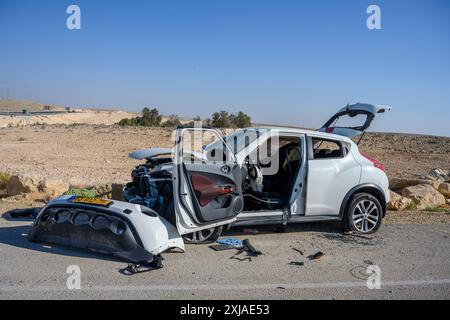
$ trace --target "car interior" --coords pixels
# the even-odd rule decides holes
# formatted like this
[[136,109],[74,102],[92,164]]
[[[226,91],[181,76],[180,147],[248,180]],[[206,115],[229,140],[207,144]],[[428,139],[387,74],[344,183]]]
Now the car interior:
[[[280,136],[278,140],[278,149],[271,147],[272,140],[268,139],[266,143],[260,145],[258,149],[254,151],[255,156],[250,158],[257,160],[252,162],[247,160],[245,168],[248,172],[244,174],[245,178],[243,184],[244,206],[244,211],[273,210],[283,209],[290,195],[301,164],[301,147],[300,140],[296,137],[284,137]],[[277,169],[275,173],[265,174],[265,169],[269,167]],[[263,158],[259,157],[262,154],[268,154]],[[265,152],[261,152],[261,148],[266,148]]]

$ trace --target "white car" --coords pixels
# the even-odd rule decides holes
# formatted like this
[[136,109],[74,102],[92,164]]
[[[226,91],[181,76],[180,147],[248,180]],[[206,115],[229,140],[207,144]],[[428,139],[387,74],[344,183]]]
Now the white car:
[[[184,242],[198,243],[215,241],[221,234],[224,226],[279,224],[319,221],[341,221],[343,229],[362,234],[374,233],[379,227],[386,212],[386,205],[389,200],[388,180],[383,167],[379,162],[359,152],[358,147],[350,138],[363,133],[369,126],[376,115],[388,111],[389,107],[358,103],[343,108],[318,130],[308,130],[279,127],[249,128],[230,133],[223,138],[218,130],[210,128],[183,127],[176,130],[174,149],[150,148],[131,153],[130,157],[147,161],[131,172],[133,180],[123,189],[126,202],[112,201],[103,204],[78,197],[56,199],[48,204],[37,217],[30,238],[37,241],[52,241],[107,252],[138,262],[174,246],[184,250]],[[342,120],[353,122],[352,126],[339,124]],[[76,221],[82,213],[84,220]],[[84,226],[82,232],[77,226]]]
[[[173,223],[188,242],[198,242],[213,241],[220,235],[223,225],[285,224],[295,222],[339,220],[345,229],[360,233],[370,233],[378,230],[386,210],[386,204],[389,200],[388,181],[382,165],[377,161],[359,152],[356,144],[349,138],[360,134],[369,127],[376,114],[382,113],[391,108],[359,103],[342,109],[317,131],[277,127],[247,128],[228,135],[222,140],[219,132],[213,129],[181,128],[177,130],[175,155],[171,149],[146,149],[130,154],[134,159],[147,159],[147,165],[139,166],[133,173],[133,181],[125,189],[125,196],[128,202],[139,203],[155,209],[164,217]],[[185,137],[191,138],[198,129],[202,131],[201,136],[211,135],[217,141],[199,150],[184,142]],[[264,164],[264,159],[255,156],[249,164],[249,159],[255,154],[260,156],[259,149],[270,149],[271,140],[277,140],[278,146],[272,149],[272,163]],[[229,153],[226,163],[214,157],[202,159],[202,153],[222,151],[224,145]],[[340,121],[348,118],[361,123],[350,127],[338,126],[336,121]],[[166,181],[153,181],[152,177],[171,179]],[[260,180],[260,185],[255,188],[254,180]],[[190,157],[202,161],[185,161]],[[277,161],[278,167],[271,165]]]

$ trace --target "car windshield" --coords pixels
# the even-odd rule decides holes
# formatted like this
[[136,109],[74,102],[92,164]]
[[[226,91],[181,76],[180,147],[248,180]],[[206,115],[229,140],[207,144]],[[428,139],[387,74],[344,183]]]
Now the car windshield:
[[[254,129],[240,129],[236,131],[225,136],[224,139],[226,143],[230,149],[234,154],[238,153],[258,138],[259,138],[260,134],[258,130]],[[214,149],[222,148],[222,143],[218,141],[206,146],[204,149],[207,151]]]

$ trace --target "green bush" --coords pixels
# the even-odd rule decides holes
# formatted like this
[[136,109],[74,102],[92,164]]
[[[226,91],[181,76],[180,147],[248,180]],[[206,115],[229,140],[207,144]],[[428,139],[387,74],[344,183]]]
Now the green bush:
[[240,111],[236,114],[231,113],[231,114],[226,111],[222,111],[216,112],[212,114],[212,118],[207,120],[207,123],[214,127],[221,128],[243,128],[251,126],[251,117],[244,113],[245,112]]
[[161,124],[162,127],[175,128],[182,125],[182,124],[177,115],[170,115],[168,120],[167,120]]
[[160,126],[162,118],[159,114],[159,112],[156,108],[150,109],[145,107],[142,111],[142,115],[141,117],[129,118],[125,118],[121,120],[117,123],[118,125],[127,126],[136,126],[155,127]]
[[94,190],[86,189],[78,189],[72,188],[74,189],[70,189],[63,194],[66,195],[75,195],[85,197],[89,197],[93,198],[97,196]]
[[10,174],[6,172],[0,172],[0,189],[5,189],[7,186],[10,176]]

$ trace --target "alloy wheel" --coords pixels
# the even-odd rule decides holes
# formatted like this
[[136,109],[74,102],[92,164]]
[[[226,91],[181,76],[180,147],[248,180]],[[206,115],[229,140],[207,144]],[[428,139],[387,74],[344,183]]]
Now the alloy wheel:
[[352,221],[354,228],[358,231],[362,233],[366,233],[370,232],[375,229],[380,218],[380,213],[376,203],[371,200],[364,199],[358,202],[354,208],[352,215]]

